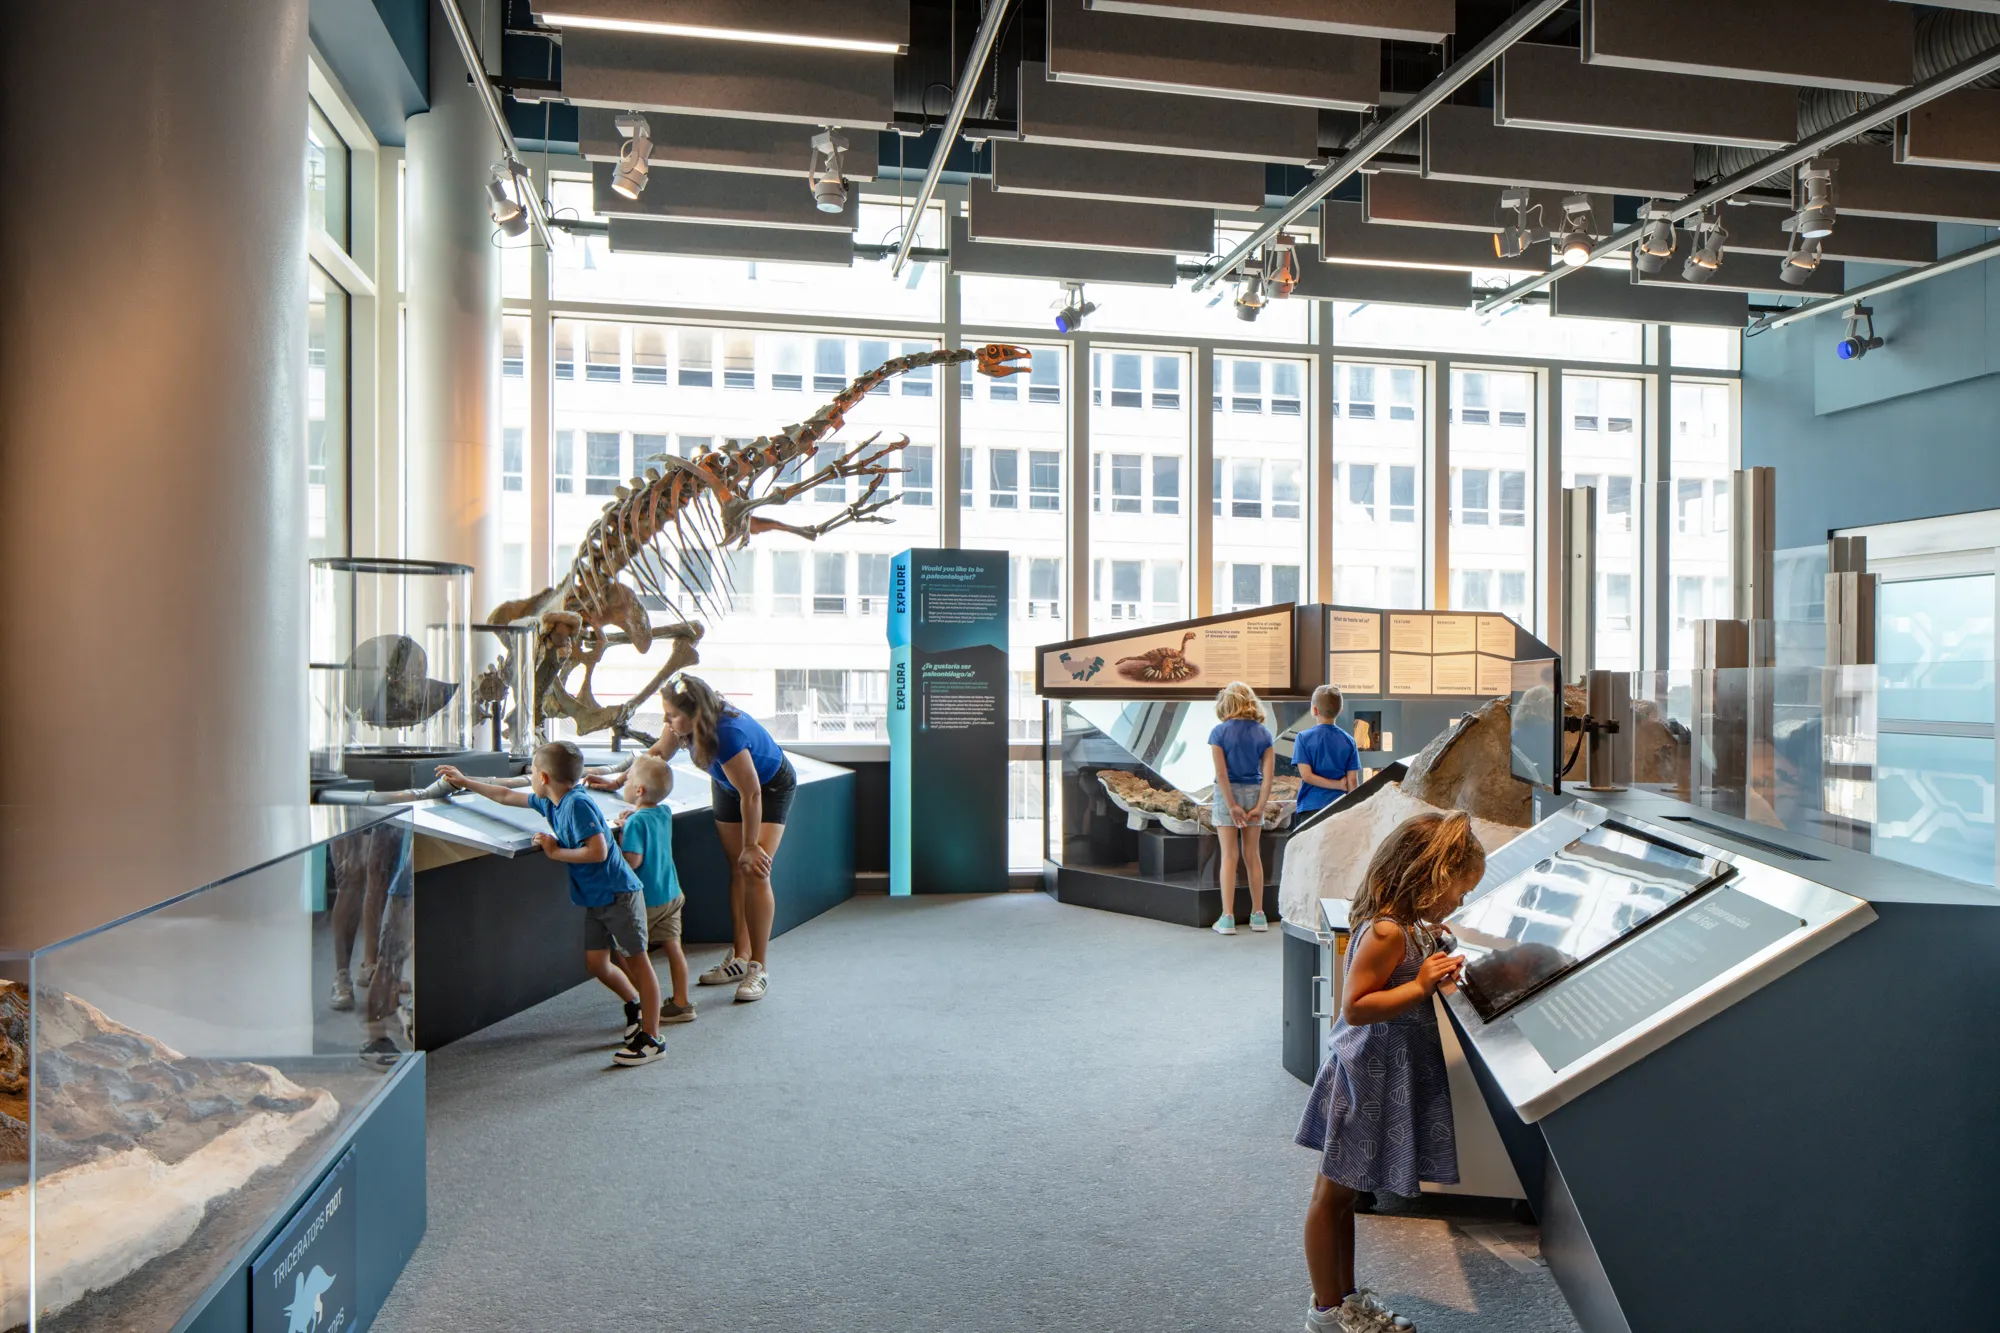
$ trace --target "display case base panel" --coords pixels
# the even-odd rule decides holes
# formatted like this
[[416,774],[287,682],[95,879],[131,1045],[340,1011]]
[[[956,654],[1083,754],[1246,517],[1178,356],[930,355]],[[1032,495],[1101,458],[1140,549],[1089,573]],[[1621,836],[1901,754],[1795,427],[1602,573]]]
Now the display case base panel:
[[421,1050],[433,1050],[530,1008],[589,980],[583,961],[583,912],[569,901],[567,869],[534,851],[515,857],[483,856],[429,868],[417,874],[414,904],[414,967],[423,989],[416,1011],[414,1039]]
[[[1221,914],[1221,894],[1215,883],[1213,862],[1201,869],[1155,878],[1142,875],[1136,864],[1119,867],[1077,867],[1048,862],[1043,887],[1060,902],[1195,927],[1211,927]],[[1279,920],[1277,882],[1267,883],[1264,910],[1274,923]],[[1247,889],[1239,889],[1237,905],[1239,923],[1247,922],[1249,907]]]

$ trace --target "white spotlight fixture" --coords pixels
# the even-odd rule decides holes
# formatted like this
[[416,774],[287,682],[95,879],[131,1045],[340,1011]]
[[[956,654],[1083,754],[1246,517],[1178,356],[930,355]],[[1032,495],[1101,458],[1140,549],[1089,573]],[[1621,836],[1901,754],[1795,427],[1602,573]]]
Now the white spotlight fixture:
[[1884,345],[1884,339],[1876,335],[1872,323],[1872,308],[1857,303],[1847,315],[1846,334],[1836,345],[1836,355],[1843,361],[1860,359],[1870,351]]
[[1560,246],[1560,258],[1565,265],[1574,268],[1588,263],[1593,247],[1594,212],[1588,195],[1579,193],[1566,196],[1562,202],[1564,217],[1564,232]]
[[1265,284],[1263,275],[1255,265],[1246,265],[1242,271],[1242,276],[1234,303],[1237,318],[1245,322],[1254,322],[1261,313],[1266,303]]
[[1510,187],[1502,190],[1500,201],[1501,209],[1512,212],[1515,220],[1495,233],[1494,244],[1496,256],[1500,258],[1517,258],[1543,237],[1540,231],[1530,226],[1531,193],[1527,188]]
[[529,220],[523,203],[525,170],[519,162],[509,160],[494,164],[487,187],[490,216],[502,235],[512,238],[519,237],[528,230]]
[[1801,286],[1809,280],[1820,264],[1822,243],[1819,239],[1804,239],[1794,233],[1787,254],[1781,262],[1780,280],[1788,285]]
[[828,127],[812,137],[809,164],[809,181],[817,209],[825,213],[840,213],[845,210],[848,199],[848,189],[843,177],[844,155],[850,145],[835,127]]
[[1054,322],[1056,329],[1063,333],[1073,333],[1080,329],[1085,319],[1099,307],[1084,298],[1084,284],[1079,281],[1064,281],[1062,286],[1067,299],[1058,310]]
[[625,141],[621,147],[612,183],[612,189],[627,200],[636,200],[645,189],[649,178],[649,157],[652,146],[649,121],[643,116],[633,112],[615,118],[616,128]]
[[1714,208],[1703,212],[1699,227],[1700,241],[1684,265],[1683,277],[1690,282],[1705,283],[1713,277],[1723,262],[1728,232],[1722,227],[1718,213]]
[[1649,202],[1644,211],[1644,225],[1640,238],[1634,247],[1634,262],[1640,272],[1651,274],[1660,272],[1677,247],[1677,232],[1674,226],[1670,210],[1656,202]]
[[1782,225],[1786,230],[1795,232],[1809,240],[1821,240],[1832,234],[1836,218],[1834,173],[1838,166],[1838,160],[1823,157],[1811,159],[1797,170],[1798,192],[1804,196],[1797,212]]
[[1281,233],[1263,251],[1259,263],[1263,276],[1262,286],[1265,299],[1284,299],[1291,295],[1300,278],[1300,270],[1295,240],[1290,234]]

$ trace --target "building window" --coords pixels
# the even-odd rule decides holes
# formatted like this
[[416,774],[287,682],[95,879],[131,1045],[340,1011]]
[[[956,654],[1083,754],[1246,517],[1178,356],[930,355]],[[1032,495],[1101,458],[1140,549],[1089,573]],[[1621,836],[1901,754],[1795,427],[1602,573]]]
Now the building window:
[[1301,468],[1298,463],[1275,461],[1271,465],[1271,516],[1275,519],[1297,519],[1301,517],[1302,505]]
[[1028,615],[1030,619],[1041,617],[1053,620],[1060,618],[1061,582],[1061,561],[1057,558],[1030,558],[1028,562]]
[[714,380],[713,359],[713,335],[706,330],[682,330],[678,336],[678,354],[679,362],[677,382],[682,387],[713,387]]
[[1729,478],[1717,478],[1712,482],[1713,502],[1711,521],[1711,531],[1718,534],[1727,534],[1730,529],[1731,508],[1730,499],[1731,482]]
[[1060,381],[1061,353],[1054,348],[1036,348],[1031,351],[1029,399],[1032,403],[1059,404],[1062,398]]
[[1366,522],[1374,522],[1376,517],[1376,465],[1349,463],[1346,468],[1348,482],[1347,491],[1348,505],[1362,515]]
[[1263,517],[1262,493],[1263,468],[1260,461],[1237,461],[1230,466],[1231,477],[1230,516],[1236,518],[1259,519]]
[[755,353],[755,340],[753,335],[732,333],[724,335],[724,359],[723,382],[725,389],[754,390],[756,386]]
[[[678,436],[677,443],[678,456],[691,460],[713,448],[713,437],[706,435],[682,435]],[[796,476],[796,459],[792,469]]]
[[1488,398],[1488,380],[1485,374],[1478,372],[1465,372],[1461,378],[1461,401],[1459,418],[1465,425],[1491,425],[1491,413]]
[[1565,386],[1566,393],[1574,393],[1574,405],[1571,417],[1572,429],[1581,432],[1597,432],[1600,428],[1600,400],[1601,380],[1579,376],[1571,379]]
[[803,552],[792,550],[773,550],[770,555],[771,566],[772,612],[776,615],[799,615],[802,611],[803,579]]
[[1632,587],[1630,574],[1608,573],[1602,576],[1601,601],[1599,613],[1603,626],[1608,629],[1630,629],[1632,622]]
[[772,390],[788,392],[803,391],[805,382],[804,369],[805,356],[802,344],[795,339],[783,339],[776,344],[774,352],[774,365],[771,377]]
[[1348,369],[1347,417],[1357,420],[1372,420],[1376,417],[1375,394],[1375,367],[1362,365],[1350,365]]
[[514,316],[503,320],[502,341],[502,374],[511,378],[522,378],[525,374],[525,348],[527,329],[527,321]]
[[648,466],[654,464],[668,452],[668,437],[664,434],[634,433],[632,437],[632,473],[642,476]]
[[[858,346],[859,361],[857,376],[864,376],[871,373],[890,360],[890,343],[885,340],[871,340],[861,340]],[[877,384],[868,391],[871,395],[886,396],[891,388],[888,380]]]
[[632,379],[635,384],[664,385],[668,383],[668,332],[664,327],[641,325],[633,328],[633,362]]
[[1390,476],[1390,509],[1389,518],[1391,523],[1415,524],[1416,516],[1416,470],[1414,466],[1393,465],[1389,468]]
[[1232,363],[1230,411],[1240,413],[1261,414],[1263,406],[1263,363],[1255,360],[1236,360]]
[[503,490],[513,492],[524,490],[524,430],[520,427],[505,427],[503,433]]
[[[1157,455],[1152,458],[1152,513],[1177,516],[1181,511],[1181,470],[1182,460],[1179,456]],[[1137,512],[1136,505],[1132,510],[1120,512]]]
[[1296,565],[1274,564],[1271,568],[1271,600],[1273,604],[1295,603],[1299,600],[1302,586],[1301,567]]
[[1061,452],[1054,450],[1030,450],[1029,455],[1029,507],[1034,510],[1059,511],[1061,507]]
[[1461,595],[1456,605],[1459,610],[1491,610],[1491,592],[1492,572],[1485,570],[1462,570],[1459,574],[1461,585]]
[[575,431],[563,430],[554,433],[553,450],[554,491],[558,494],[574,493],[576,489],[575,478]]
[[1262,565],[1236,562],[1231,567],[1230,592],[1233,609],[1244,609],[1260,605],[1262,596]]
[[[906,397],[931,398],[934,390],[934,366],[924,365],[907,371],[899,380],[901,394]],[[905,356],[923,355],[933,350],[932,346],[926,343],[906,342],[901,345],[901,354]]]
[[589,323],[584,325],[586,380],[593,382],[619,382],[622,378],[620,344],[622,339],[620,325]]
[[844,339],[823,338],[815,340],[815,355],[812,387],[816,393],[836,394],[847,387],[847,344]]
[[1624,475],[1610,475],[1605,478],[1605,512],[1608,526],[1611,530],[1628,532],[1632,531],[1633,503],[1632,477]]
[[1526,475],[1525,471],[1504,469],[1499,471],[1499,488],[1498,527],[1525,527],[1526,509]]
[[[1112,454],[1110,460],[1112,500],[1112,512],[1136,514],[1143,510],[1143,457],[1135,454]],[[1133,602],[1138,600],[1135,594]]]
[[1302,398],[1301,389],[1302,375],[1301,366],[1294,362],[1273,362],[1271,368],[1271,411],[1273,415],[1300,416],[1302,411]]
[[1181,561],[1156,560],[1152,562],[1153,619],[1157,621],[1170,620],[1179,616],[1182,599],[1181,584]]
[[620,461],[621,436],[616,432],[594,432],[586,432],[586,471],[585,494],[602,496],[614,494],[621,476]]
[[885,614],[889,595],[891,557],[887,554],[861,553],[857,555],[858,577],[859,613],[864,616]]
[[573,321],[557,320],[554,326],[553,349],[553,372],[556,379],[573,380],[575,376],[574,347],[577,327]]
[[1525,619],[1526,605],[1526,576],[1524,571],[1501,571],[1499,577],[1500,610],[1513,616],[1518,621]]
[[1701,480],[1684,478],[1676,480],[1676,531],[1682,534],[1693,534],[1701,531],[1704,484]]
[[1143,403],[1143,394],[1141,388],[1141,357],[1136,354],[1121,354],[1112,354],[1112,376],[1111,407],[1139,408]]
[[1415,368],[1400,367],[1390,369],[1389,374],[1391,396],[1390,419],[1398,421],[1412,421],[1416,419],[1418,373]]
[[1486,469],[1457,469],[1460,492],[1458,522],[1463,526],[1488,526],[1491,522],[1490,471]]
[[934,446],[913,444],[904,448],[902,465],[906,470],[902,479],[904,505],[927,507],[934,504]]
[[960,453],[959,506],[962,510],[974,507],[975,483],[975,467],[976,449],[971,446],[963,446]]
[[1111,564],[1111,619],[1138,620],[1144,573],[1144,562],[1135,560],[1112,560]]
[[1152,357],[1152,387],[1151,406],[1157,409],[1177,410],[1181,404],[1180,384],[1182,358],[1173,354]]
[[997,509],[1019,509],[1019,450],[1009,448],[994,448],[989,450],[989,507]]

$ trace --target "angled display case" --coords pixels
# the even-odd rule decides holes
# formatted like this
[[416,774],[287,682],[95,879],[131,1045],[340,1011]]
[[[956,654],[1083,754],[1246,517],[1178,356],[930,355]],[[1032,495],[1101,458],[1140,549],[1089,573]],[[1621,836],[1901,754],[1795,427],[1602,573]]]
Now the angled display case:
[[[304,808],[260,811],[268,860],[213,881],[92,923],[87,867],[71,891],[38,905],[24,894],[0,916],[0,1282],[0,1329],[169,1331],[222,1312],[293,1301],[295,1282],[252,1283],[250,1269],[332,1172],[347,1171],[332,1210],[346,1215],[315,1233],[312,1269],[300,1269],[325,1312],[371,1313],[423,1229],[422,1062],[406,1041],[416,990],[407,950],[412,897],[411,822],[400,810]],[[51,828],[53,816],[11,811],[8,832]]]

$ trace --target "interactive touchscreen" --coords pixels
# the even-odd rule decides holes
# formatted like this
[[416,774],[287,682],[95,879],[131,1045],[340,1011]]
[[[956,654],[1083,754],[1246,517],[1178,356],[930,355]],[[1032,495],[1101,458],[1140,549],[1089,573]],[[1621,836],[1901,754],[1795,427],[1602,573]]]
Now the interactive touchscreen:
[[1734,874],[1726,863],[1612,821],[1590,829],[1558,851],[1461,908],[1447,923],[1467,955],[1463,990],[1479,1014],[1489,1022],[1559,978]]

